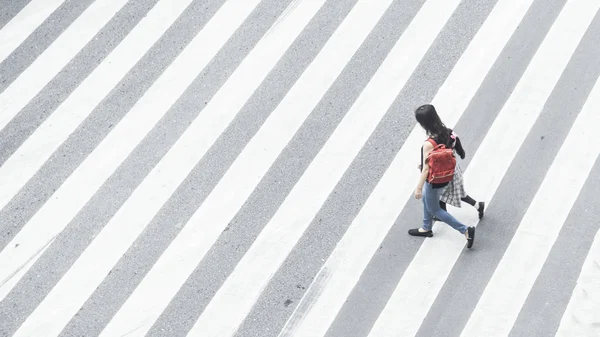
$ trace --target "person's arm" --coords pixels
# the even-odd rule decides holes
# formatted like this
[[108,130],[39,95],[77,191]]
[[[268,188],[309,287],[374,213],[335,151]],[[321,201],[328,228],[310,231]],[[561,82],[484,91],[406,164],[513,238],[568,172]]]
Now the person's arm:
[[465,153],[464,148],[463,148],[459,137],[456,137],[456,140],[455,149],[457,153],[460,157],[462,159],[466,158],[465,157]]
[[433,145],[428,141],[426,141],[423,145],[423,153],[422,170],[415,192],[415,197],[419,200],[422,194],[422,189],[426,180],[428,173],[429,167],[427,159],[429,154],[433,149]]

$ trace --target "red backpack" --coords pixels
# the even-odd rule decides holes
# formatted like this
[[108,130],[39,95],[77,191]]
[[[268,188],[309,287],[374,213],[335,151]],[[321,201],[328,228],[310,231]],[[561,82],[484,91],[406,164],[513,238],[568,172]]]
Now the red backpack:
[[428,140],[434,147],[427,157],[429,166],[428,179],[429,183],[446,183],[452,181],[454,175],[456,164],[456,159],[452,149],[447,147],[443,144],[437,144],[433,139],[429,138]]

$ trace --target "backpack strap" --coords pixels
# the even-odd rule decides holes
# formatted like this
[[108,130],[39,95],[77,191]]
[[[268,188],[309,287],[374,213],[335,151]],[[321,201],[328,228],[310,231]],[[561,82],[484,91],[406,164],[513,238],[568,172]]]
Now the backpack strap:
[[434,148],[438,145],[437,144],[432,138],[429,138],[426,140],[432,144]]

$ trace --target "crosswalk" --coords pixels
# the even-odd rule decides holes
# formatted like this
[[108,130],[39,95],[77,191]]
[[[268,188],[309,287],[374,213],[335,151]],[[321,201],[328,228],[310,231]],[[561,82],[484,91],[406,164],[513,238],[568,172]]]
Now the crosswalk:
[[[258,336],[262,337],[367,336],[600,336],[600,233],[598,192],[600,188],[600,139],[595,134],[600,117],[600,0],[80,0],[0,1],[0,80],[0,336]],[[419,148],[425,136],[413,117],[414,107],[432,102],[446,124],[460,135],[468,156],[462,162],[468,194],[486,203],[486,216],[481,220],[469,205],[448,210],[466,224],[478,226],[475,246],[467,251],[464,238],[445,224],[434,225],[434,238],[412,238],[406,231],[420,224],[423,205],[412,196],[418,176]]]

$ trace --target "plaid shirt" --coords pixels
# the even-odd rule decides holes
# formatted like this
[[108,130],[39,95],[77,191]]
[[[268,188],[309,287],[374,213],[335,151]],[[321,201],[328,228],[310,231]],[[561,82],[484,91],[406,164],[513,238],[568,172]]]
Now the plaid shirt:
[[459,208],[461,207],[461,199],[467,196],[464,186],[462,171],[458,163],[456,164],[455,173],[453,179],[445,188],[440,198],[440,200],[446,203]]

